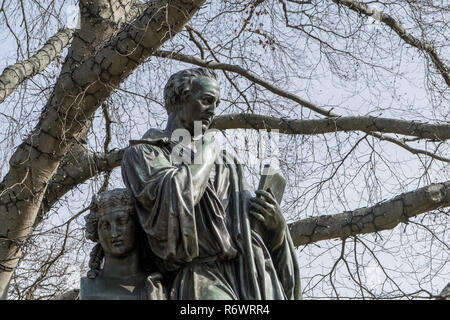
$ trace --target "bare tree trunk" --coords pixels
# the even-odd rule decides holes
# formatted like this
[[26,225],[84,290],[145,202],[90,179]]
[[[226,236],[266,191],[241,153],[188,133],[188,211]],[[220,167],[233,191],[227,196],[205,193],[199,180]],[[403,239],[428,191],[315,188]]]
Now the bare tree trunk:
[[43,112],[39,123],[30,135],[17,149],[10,161],[10,170],[0,185],[0,280],[0,295],[3,296],[13,271],[17,264],[21,254],[21,246],[31,232],[48,184],[64,156],[70,148],[74,139],[82,130],[100,104],[104,101],[123,80],[155,50],[181,30],[197,11],[205,0],[177,1],[158,1],[146,9],[133,23],[127,26],[94,55],[75,65],[67,72],[63,71],[55,86],[53,94]]

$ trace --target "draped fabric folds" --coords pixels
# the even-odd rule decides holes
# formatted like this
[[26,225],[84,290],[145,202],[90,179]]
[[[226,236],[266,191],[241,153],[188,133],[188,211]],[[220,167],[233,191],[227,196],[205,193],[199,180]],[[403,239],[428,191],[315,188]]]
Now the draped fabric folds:
[[126,186],[136,199],[136,209],[140,223],[147,235],[148,241],[159,270],[170,277],[169,288],[170,299],[243,299],[247,300],[272,299],[301,299],[299,272],[295,253],[288,229],[282,245],[272,252],[269,251],[259,235],[251,229],[248,213],[248,199],[252,196],[245,183],[241,165],[232,157],[224,153],[222,161],[215,164],[206,188],[198,204],[194,204],[192,177],[188,166],[183,164],[175,165],[171,159],[171,152],[174,144],[164,132],[151,128],[141,140],[132,140],[123,157],[122,164],[122,176]]

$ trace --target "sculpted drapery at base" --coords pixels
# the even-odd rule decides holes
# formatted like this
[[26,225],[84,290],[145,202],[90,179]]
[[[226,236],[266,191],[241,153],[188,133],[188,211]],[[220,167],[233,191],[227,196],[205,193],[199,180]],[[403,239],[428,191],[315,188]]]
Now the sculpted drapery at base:
[[94,197],[91,207],[91,212],[86,218],[86,238],[98,243],[92,250],[89,264],[90,270],[87,276],[80,279],[80,300],[165,300],[167,293],[161,282],[161,273],[152,272],[148,246],[146,244],[145,237],[137,221],[131,195],[124,189],[116,189],[109,191],[105,191]]
[[[170,78],[165,89],[165,105],[168,112],[168,122],[165,130],[150,129],[140,140],[132,140],[122,160],[122,175],[127,188],[135,198],[136,211],[141,225],[147,236],[148,242],[159,270],[170,279],[168,287],[171,299],[300,299],[301,295],[297,261],[290,236],[278,205],[270,193],[258,192],[259,198],[253,197],[244,180],[243,169],[235,158],[225,153],[220,154],[213,140],[202,136],[211,124],[221,96],[216,73],[201,68],[180,71]],[[200,156],[200,163],[180,163],[173,158],[172,151],[179,141],[172,141],[172,132],[180,129],[186,129],[194,140],[190,148],[183,149],[191,156]],[[200,136],[194,129],[194,121],[201,121],[201,131]]]

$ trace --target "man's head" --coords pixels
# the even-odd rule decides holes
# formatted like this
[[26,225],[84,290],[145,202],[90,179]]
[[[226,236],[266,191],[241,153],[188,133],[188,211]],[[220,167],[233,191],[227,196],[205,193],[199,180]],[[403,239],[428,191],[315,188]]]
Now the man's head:
[[202,68],[194,68],[180,71],[172,75],[169,79],[164,90],[165,107],[169,115],[171,114],[175,115],[183,126],[185,128],[193,134],[194,121],[201,121],[203,133],[209,127],[214,117],[216,108],[220,101],[220,89],[217,74],[213,71]]
[[132,198],[125,189],[114,189],[116,190],[106,191],[94,196],[90,207],[91,211],[85,218],[86,222],[86,238],[100,243],[106,256],[122,257],[128,255],[135,247],[136,241],[134,216],[135,214],[133,204],[131,200]]

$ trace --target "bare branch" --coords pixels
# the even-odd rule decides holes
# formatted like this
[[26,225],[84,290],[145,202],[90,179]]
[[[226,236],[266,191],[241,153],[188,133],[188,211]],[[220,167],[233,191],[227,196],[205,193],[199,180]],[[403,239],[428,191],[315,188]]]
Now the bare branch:
[[329,111],[322,108],[298,96],[281,89],[271,84],[245,69],[237,65],[234,65],[222,63],[217,63],[210,61],[206,61],[195,57],[173,52],[158,50],[153,53],[154,56],[172,59],[208,68],[213,69],[233,72],[238,74],[278,95],[289,99],[303,106],[327,117],[334,117],[338,116]]
[[428,156],[440,161],[446,162],[450,163],[450,159],[448,158],[442,157],[432,152],[411,147],[404,142],[397,139],[373,132],[369,134],[381,140],[383,140],[388,141],[397,145],[412,153],[413,154],[420,154]]
[[43,203],[36,219],[35,225],[39,224],[44,216],[62,196],[80,184],[97,175],[104,172],[109,172],[113,169],[119,166],[125,149],[116,149],[112,150],[107,153],[95,153],[88,150],[82,145],[78,145],[71,149],[71,153],[68,153],[62,162],[56,173],[50,182],[45,194]]
[[346,237],[392,229],[402,222],[407,222],[408,219],[423,213],[442,207],[446,207],[450,206],[450,181],[442,183],[429,185],[411,192],[404,193],[392,199],[377,204],[371,207],[363,208],[348,212],[332,215],[325,215],[303,219],[289,224],[289,228],[293,239],[294,245],[298,246],[323,240]]
[[34,55],[25,61],[17,63],[4,69],[4,70],[0,77],[0,103],[2,103],[21,83],[43,71],[60,53],[65,47],[71,43],[73,31],[72,29],[61,29],[54,36],[50,38],[42,48]]
[[234,114],[218,116],[214,119],[212,126],[218,130],[235,129],[276,129],[285,134],[307,134],[312,135],[317,134],[330,133],[340,131],[354,131],[391,133],[418,137],[424,139],[446,140],[450,138],[450,124],[429,124],[421,122],[386,118],[370,117],[343,117],[326,119],[308,120],[295,120],[261,115],[240,113],[242,114]]
[[428,54],[437,69],[445,80],[446,84],[450,87],[450,74],[448,66],[446,65],[438,55],[435,48],[432,44],[422,42],[407,32],[401,24],[389,15],[367,5],[367,4],[354,0],[331,0],[338,5],[344,5],[350,9],[358,13],[373,17],[386,25],[399,35],[400,38],[410,45]]

